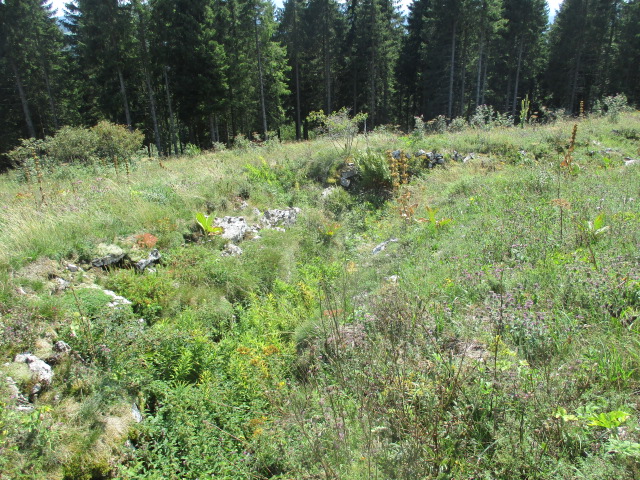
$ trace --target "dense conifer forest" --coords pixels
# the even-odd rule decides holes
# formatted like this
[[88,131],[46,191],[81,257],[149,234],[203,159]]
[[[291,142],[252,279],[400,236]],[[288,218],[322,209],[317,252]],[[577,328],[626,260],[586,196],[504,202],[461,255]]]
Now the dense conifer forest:
[[73,0],[57,15],[50,2],[39,0],[6,0],[0,3],[1,36],[0,41],[0,152],[7,152],[23,138],[52,136],[62,125],[92,126],[102,119],[143,131],[147,143],[163,154],[183,152],[187,143],[206,149],[220,143],[230,145],[239,135],[264,140],[275,134],[282,139],[308,138],[310,127],[306,117],[313,111],[333,112],[346,107],[352,114],[367,113],[366,129],[392,124],[405,131],[414,127],[415,118],[452,120],[459,117],[469,118],[481,105],[491,105],[496,112],[517,119],[524,100],[541,120],[553,115],[557,108],[576,114],[582,106],[589,111],[598,108],[601,97],[624,93],[632,105],[640,103],[640,2],[636,0],[564,0],[553,24],[548,25],[548,6],[544,0],[415,0],[404,14],[394,0],[286,0],[281,8],[266,0]]

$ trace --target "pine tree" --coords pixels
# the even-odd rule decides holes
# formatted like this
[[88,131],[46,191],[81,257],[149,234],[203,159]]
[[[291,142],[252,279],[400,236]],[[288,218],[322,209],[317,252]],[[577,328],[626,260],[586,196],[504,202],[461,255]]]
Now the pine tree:
[[397,70],[401,102],[400,100],[401,111],[399,115],[401,122],[408,130],[411,126],[413,116],[425,116],[428,112],[429,91],[430,87],[429,76],[430,59],[428,52],[433,36],[432,0],[416,0],[409,8],[409,12],[407,20],[407,33],[403,38]]
[[504,0],[504,16],[506,23],[499,42],[498,47],[502,54],[502,60],[499,64],[493,82],[496,87],[494,102],[496,106],[501,105],[505,112],[515,115],[524,91],[533,96],[538,76],[543,69],[544,37],[548,16],[548,8],[545,0]]
[[631,0],[622,4],[620,12],[619,29],[617,45],[612,45],[612,56],[615,55],[615,61],[612,67],[612,84],[607,94],[620,93],[625,93],[632,104],[640,106],[640,0]]
[[134,21],[130,3],[121,3],[117,0],[76,0],[67,5],[66,25],[72,35],[72,47],[77,60],[77,70],[86,106],[83,120],[88,123],[93,123],[98,119],[106,117],[114,121],[125,121],[129,128],[133,128],[132,101],[140,97],[133,87],[138,85],[139,72],[136,67],[139,63],[136,57]]
[[611,56],[614,49],[614,40],[617,36],[620,0],[565,0],[557,16],[551,32],[550,43],[550,58],[547,70],[547,80],[555,102],[573,112],[577,111],[579,103],[584,101],[588,109],[601,96],[609,91],[612,81]]
[[206,137],[210,135],[210,119],[224,110],[224,93],[226,86],[226,59],[225,50],[218,40],[215,11],[211,2],[204,0],[157,0],[152,3],[152,22],[154,30],[153,49],[157,67],[164,79],[167,98],[171,136],[175,136],[174,109],[178,120],[186,129],[184,140],[194,144],[204,145]]
[[397,63],[400,46],[400,35],[401,29],[400,16],[391,0],[351,0],[348,11],[348,23],[349,29],[346,42],[348,63],[347,70],[352,88],[352,96],[351,107],[354,112],[365,111],[369,116],[368,121],[371,127],[388,122],[391,117],[390,104],[395,92],[395,67]]
[[[60,85],[60,71],[64,66],[64,59],[62,55],[62,34],[54,18],[49,3],[38,0],[8,0],[0,5],[0,19],[2,26],[0,34],[0,48],[2,52],[2,69],[12,80],[14,88],[6,91],[13,91],[19,100],[26,133],[29,137],[41,136],[52,133],[59,127],[61,119],[61,109],[62,89]],[[9,94],[3,102],[10,103],[13,95]]]

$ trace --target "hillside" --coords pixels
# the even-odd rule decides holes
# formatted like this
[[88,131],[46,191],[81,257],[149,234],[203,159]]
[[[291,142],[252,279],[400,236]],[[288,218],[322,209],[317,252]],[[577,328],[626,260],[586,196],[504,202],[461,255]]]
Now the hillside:
[[0,177],[0,479],[206,479],[274,479],[557,478],[628,479],[640,477],[640,341],[640,161],[640,113],[595,117],[508,128],[489,123],[455,131],[398,133],[381,130],[367,136],[329,135],[303,143],[244,143],[241,148],[161,160],[140,155],[119,166],[100,163],[55,165],[47,162],[35,177],[18,168]]

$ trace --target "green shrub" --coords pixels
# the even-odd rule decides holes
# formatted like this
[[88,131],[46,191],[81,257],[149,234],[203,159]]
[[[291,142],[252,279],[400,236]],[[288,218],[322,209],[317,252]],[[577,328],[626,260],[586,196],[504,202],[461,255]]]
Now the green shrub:
[[233,140],[233,148],[242,151],[250,150],[249,149],[254,147],[254,144],[246,136],[239,134]]
[[608,118],[613,123],[617,123],[621,113],[631,110],[630,109],[627,98],[624,94],[618,93],[617,95],[604,97],[601,101],[597,101],[594,107],[594,111]]
[[58,163],[78,163],[87,164],[92,162],[96,157],[98,146],[98,133],[92,129],[88,129],[81,127],[73,127],[67,126],[60,129],[53,137],[49,137],[46,144],[47,150],[50,156],[54,158]]
[[138,130],[130,131],[127,127],[110,123],[111,122],[103,121],[90,129],[96,135],[96,152],[99,157],[104,159],[122,161],[127,160],[142,147],[144,137],[143,133]]
[[316,124],[318,133],[330,139],[340,154],[349,155],[351,151],[354,141],[358,133],[360,124],[363,124],[366,120],[368,115],[365,113],[359,113],[352,117],[349,116],[349,110],[343,107],[341,110],[326,115],[322,110],[317,112],[311,112],[307,118],[309,122]]

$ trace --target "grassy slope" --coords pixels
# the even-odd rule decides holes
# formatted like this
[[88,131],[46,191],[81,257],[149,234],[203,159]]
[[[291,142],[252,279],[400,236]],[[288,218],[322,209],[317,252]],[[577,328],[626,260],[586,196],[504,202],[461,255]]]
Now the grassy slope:
[[[380,191],[320,194],[341,160],[332,144],[324,141],[219,153],[159,163],[139,161],[128,179],[113,172],[63,167],[44,175],[45,206],[38,206],[39,191],[20,181],[17,172],[0,178],[0,305],[3,361],[42,345],[42,339],[67,341],[78,354],[56,365],[53,386],[38,399],[36,413],[22,414],[5,407],[0,414],[1,470],[6,478],[102,478],[114,473],[126,478],[635,478],[640,453],[637,405],[640,357],[636,323],[640,306],[640,167],[623,167],[623,157],[639,157],[640,117],[632,113],[613,126],[603,118],[579,121],[573,174],[558,169],[574,124],[567,122],[537,128],[477,130],[420,138],[378,134],[358,143],[357,161],[379,160],[387,149],[475,152],[475,160],[430,171],[412,167],[412,181],[393,195]],[[261,239],[244,243],[241,257],[221,257],[221,240],[188,242],[196,211],[257,217],[252,210],[291,206],[303,208],[299,224],[285,232],[264,232]],[[138,275],[128,270],[70,275],[54,262],[87,262],[99,243],[131,244],[130,236],[143,233],[155,234],[165,262],[153,273]],[[80,285],[92,280],[134,301],[133,310],[112,311]],[[79,302],[68,292],[50,296],[46,275],[53,270],[69,279],[79,291]],[[145,411],[145,421],[137,426],[126,420],[131,401]],[[600,214],[609,230],[597,235],[590,226]],[[430,222],[427,206],[436,210],[435,220],[453,219],[449,224]],[[393,238],[382,253],[372,256],[373,246]],[[135,448],[122,446],[127,436]]]

